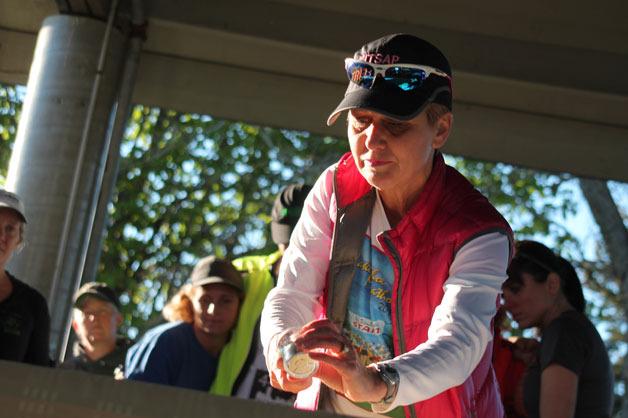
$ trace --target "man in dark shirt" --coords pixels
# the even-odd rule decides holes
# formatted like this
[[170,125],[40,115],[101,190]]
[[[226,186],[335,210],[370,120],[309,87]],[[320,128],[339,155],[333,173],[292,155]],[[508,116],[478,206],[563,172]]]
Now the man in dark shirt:
[[129,341],[118,336],[118,328],[122,322],[118,298],[114,291],[103,283],[95,282],[89,282],[82,286],[74,296],[74,308],[72,326],[78,340],[73,347],[73,356],[60,366],[66,369],[75,369],[108,376],[122,376],[126,352],[129,346]]

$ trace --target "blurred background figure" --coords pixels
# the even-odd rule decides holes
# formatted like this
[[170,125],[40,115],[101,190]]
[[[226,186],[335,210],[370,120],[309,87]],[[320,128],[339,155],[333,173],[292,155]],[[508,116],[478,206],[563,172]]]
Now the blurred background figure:
[[569,262],[542,244],[534,241],[521,241],[516,244],[515,255],[508,269],[508,280],[502,285],[506,308],[521,328],[537,327],[541,337],[538,357],[527,370],[523,384],[523,400],[527,417],[557,418],[566,417],[585,418],[610,417],[613,393],[613,376],[606,348],[598,332],[585,314],[585,301],[580,282],[574,269]]
[[[245,297],[243,280],[240,274],[229,261],[220,259],[212,255],[202,259],[196,264],[189,281],[166,305],[163,312],[164,317],[170,322],[158,326],[148,331],[128,352],[126,361],[125,376],[130,379],[216,393],[214,386],[229,387],[229,396],[236,388],[236,380],[241,371],[233,362],[234,357],[246,356],[248,352],[240,349],[235,338],[239,314],[243,308]],[[239,321],[257,320],[244,317]],[[225,350],[230,343],[233,350]],[[220,362],[225,365],[219,370]]]
[[259,338],[259,320],[265,299],[269,291],[275,286],[283,254],[289,243],[292,232],[300,217],[305,199],[311,189],[311,185],[303,184],[292,184],[283,188],[276,198],[272,207],[270,229],[273,242],[277,245],[277,250],[268,255],[244,257],[234,260],[233,264],[244,274],[247,298],[251,303],[251,312],[247,314],[256,320],[247,323],[253,328],[242,331],[251,337],[242,342],[251,350],[245,367],[248,371],[237,392],[238,397],[274,402],[293,403],[295,396],[290,393],[271,387],[268,371]]
[[[523,378],[528,365],[520,356],[520,351],[517,344],[514,339],[505,339],[502,333],[502,327],[506,319],[506,311],[503,305],[498,310],[494,320],[493,366],[499,386],[501,399],[504,406],[505,414],[505,418],[522,418],[526,416],[523,404]],[[518,339],[521,340],[537,341],[532,339]],[[538,342],[536,342],[536,348],[538,348]]]
[[90,282],[83,285],[74,296],[74,303],[72,327],[77,337],[71,357],[62,363],[61,368],[80,370],[103,375],[114,376],[114,370],[122,371],[129,343],[127,339],[120,336],[118,330],[122,322],[119,300],[115,292],[104,283],[96,282]]
[[305,199],[313,186],[306,184],[292,184],[283,188],[276,198],[271,213],[271,235],[273,242],[277,245],[279,253],[283,253],[289,244],[292,233],[301,215]]
[[26,222],[24,205],[16,194],[0,189],[0,359],[22,362],[45,366],[50,365],[49,350],[50,316],[45,298],[36,290],[11,275],[5,268],[12,255],[24,245],[24,233]]

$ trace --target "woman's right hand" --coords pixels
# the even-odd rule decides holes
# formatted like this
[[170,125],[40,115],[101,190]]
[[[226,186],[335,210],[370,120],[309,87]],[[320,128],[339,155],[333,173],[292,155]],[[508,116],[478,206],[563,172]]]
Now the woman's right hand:
[[283,366],[283,360],[280,355],[277,354],[273,369],[269,372],[270,378],[270,382],[273,387],[280,390],[288,392],[296,393],[309,387],[312,383],[312,376],[304,379],[298,379],[288,375]]
[[293,329],[290,329],[275,337],[275,343],[276,347],[273,354],[273,357],[270,362],[271,368],[269,372],[270,382],[273,387],[280,390],[288,392],[296,393],[309,387],[312,382],[312,376],[300,379],[288,374],[284,368],[284,364],[281,352],[281,345],[290,339],[291,335],[297,332]]
[[328,319],[322,319],[313,321],[305,325],[298,333],[295,343],[300,350],[308,353],[312,359],[319,361],[319,366],[315,375],[327,386],[354,402],[379,402],[386,393],[387,387],[374,367],[367,367],[362,364],[356,351],[351,342],[343,333],[341,328]]

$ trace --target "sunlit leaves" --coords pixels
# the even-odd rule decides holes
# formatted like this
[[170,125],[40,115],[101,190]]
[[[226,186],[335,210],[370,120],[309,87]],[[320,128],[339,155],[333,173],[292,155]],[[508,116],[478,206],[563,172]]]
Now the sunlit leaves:
[[[219,121],[207,116],[180,113],[137,105],[133,110],[121,149],[122,158],[116,191],[109,211],[110,219],[98,277],[112,283],[127,294],[127,319],[132,326],[144,329],[147,318],[157,315],[163,301],[186,280],[194,260],[207,254],[234,257],[253,251],[270,251],[271,247],[266,241],[270,209],[275,196],[283,185],[292,182],[313,182],[323,169],[339,157],[346,147],[344,140],[316,138],[304,132],[285,131],[236,122]],[[161,283],[149,288],[147,283]]]
[[24,93],[24,89],[19,87],[0,85],[0,186],[4,185],[12,147],[17,131],[17,123],[21,110]]

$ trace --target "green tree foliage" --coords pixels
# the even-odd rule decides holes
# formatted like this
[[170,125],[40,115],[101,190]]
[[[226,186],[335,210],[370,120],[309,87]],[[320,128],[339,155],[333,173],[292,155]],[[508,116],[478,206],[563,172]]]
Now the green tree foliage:
[[571,177],[566,174],[556,175],[543,173],[533,170],[514,167],[506,164],[477,161],[461,158],[453,158],[448,161],[468,178],[474,186],[480,190],[498,209],[507,219],[516,233],[518,239],[528,238],[533,239],[540,237],[552,237],[555,242],[553,247],[577,244],[577,240],[563,225],[559,220],[563,220],[575,214],[577,208],[575,203],[573,186],[569,184]]
[[109,208],[109,221],[98,276],[121,290],[128,301],[126,312],[128,323],[141,331],[157,320],[164,303],[187,278],[193,263],[197,258],[210,254],[234,258],[245,253],[270,251],[271,247],[266,240],[270,211],[275,196],[284,185],[293,182],[314,182],[322,170],[344,152],[345,142],[330,138],[313,137],[307,133],[260,127],[238,122],[217,121],[207,116],[180,113],[136,105],[133,111],[121,149],[122,157],[116,190]]
[[[160,320],[160,312],[164,304],[186,279],[196,259],[211,253],[228,257],[272,251],[272,244],[267,241],[270,209],[275,196],[284,185],[294,182],[314,182],[321,172],[347,150],[346,140],[214,119],[210,117],[136,105],[133,111],[122,143],[120,169],[113,198],[108,208],[109,216],[97,278],[110,284],[123,295],[125,322],[131,334],[140,333]],[[605,333],[617,371],[618,391],[624,384],[620,372],[626,352],[626,313],[621,296],[621,279],[614,276],[602,236],[598,236],[598,256],[587,258],[582,244],[564,225],[564,220],[575,214],[580,196],[578,182],[567,175],[552,175],[501,164],[448,157],[448,162],[455,166],[492,201],[510,222],[519,239],[530,238],[543,241],[579,266],[585,280],[589,313]],[[4,179],[22,100],[14,87],[0,85],[0,182]]]
[[21,110],[22,104],[22,96],[16,87],[0,85],[0,186],[4,185],[6,178],[6,173],[8,166],[12,148],[17,130],[17,124]]

